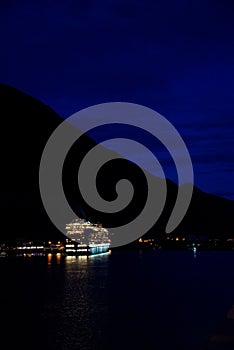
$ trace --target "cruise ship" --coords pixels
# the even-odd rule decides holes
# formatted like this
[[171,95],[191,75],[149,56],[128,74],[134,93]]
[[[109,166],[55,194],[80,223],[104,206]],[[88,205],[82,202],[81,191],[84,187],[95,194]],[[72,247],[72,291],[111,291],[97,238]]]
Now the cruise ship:
[[66,235],[70,241],[66,243],[65,247],[67,255],[88,255],[99,254],[104,253],[109,251],[110,243],[111,243],[108,230],[105,228],[103,228],[101,224],[93,224],[83,219],[78,218],[74,220],[70,223],[66,225]]

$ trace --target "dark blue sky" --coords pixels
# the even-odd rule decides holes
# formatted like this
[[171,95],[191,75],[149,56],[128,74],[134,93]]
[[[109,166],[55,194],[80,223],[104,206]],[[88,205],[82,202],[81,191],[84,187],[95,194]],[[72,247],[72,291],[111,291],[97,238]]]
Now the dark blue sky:
[[1,0],[0,24],[1,46],[0,60],[1,82],[12,85],[48,104],[65,118],[80,109],[98,103],[116,101],[134,102],[145,105],[156,110],[172,122],[184,139],[190,152],[194,166],[195,176],[195,184],[205,191],[234,199],[234,146],[233,138],[234,132],[234,5],[232,0],[189,1],[123,0],[102,0],[47,1],[39,0],[31,1]]

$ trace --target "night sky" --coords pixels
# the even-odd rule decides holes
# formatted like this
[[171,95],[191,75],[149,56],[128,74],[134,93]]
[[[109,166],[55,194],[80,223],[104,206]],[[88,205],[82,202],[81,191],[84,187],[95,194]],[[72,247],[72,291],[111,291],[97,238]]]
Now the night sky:
[[[234,98],[234,2],[230,0],[195,1],[115,0],[34,1],[2,0],[0,4],[0,30],[1,42],[0,65],[1,82],[11,85],[43,101],[65,118],[82,108],[99,103],[114,101],[132,102],[151,107],[168,119],[178,130],[188,146],[194,167],[196,185],[207,192],[234,199],[233,163],[234,155]],[[169,177],[174,178],[174,173],[168,164]]]

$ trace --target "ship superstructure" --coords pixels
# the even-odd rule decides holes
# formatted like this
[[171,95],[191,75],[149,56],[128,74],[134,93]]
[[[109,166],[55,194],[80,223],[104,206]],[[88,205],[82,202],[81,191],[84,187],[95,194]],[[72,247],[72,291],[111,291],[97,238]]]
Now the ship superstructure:
[[66,251],[67,253],[92,254],[96,254],[106,252],[108,251],[110,245],[110,241],[109,234],[108,230],[98,223],[93,225],[91,222],[79,218],[74,220],[70,223],[66,225],[66,235],[70,240],[70,242],[66,244]]

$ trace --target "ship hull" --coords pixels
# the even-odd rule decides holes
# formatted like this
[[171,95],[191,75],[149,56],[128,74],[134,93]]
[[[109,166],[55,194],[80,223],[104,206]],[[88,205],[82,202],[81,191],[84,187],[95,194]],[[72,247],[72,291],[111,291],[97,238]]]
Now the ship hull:
[[80,246],[75,247],[72,249],[66,249],[66,255],[95,255],[99,254],[106,253],[109,251],[109,245],[97,245],[99,246],[92,245],[94,246],[78,247]]

